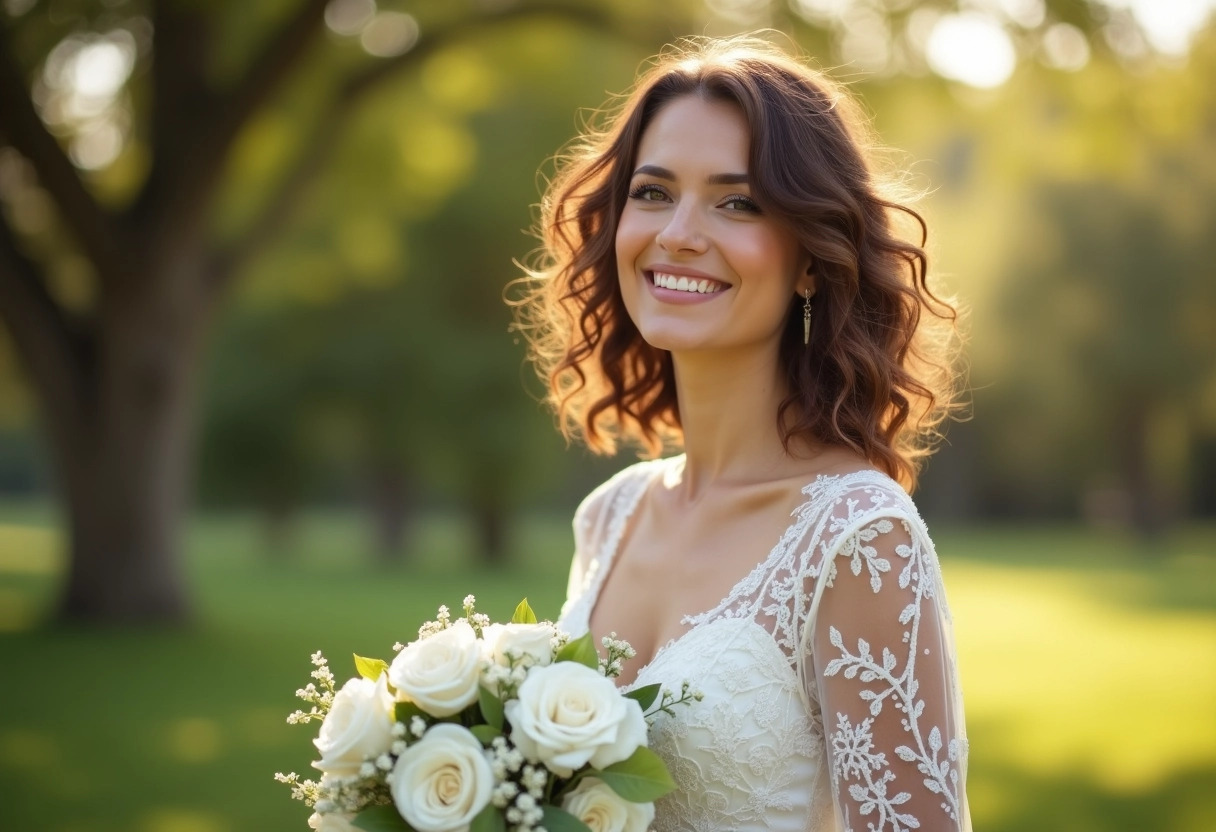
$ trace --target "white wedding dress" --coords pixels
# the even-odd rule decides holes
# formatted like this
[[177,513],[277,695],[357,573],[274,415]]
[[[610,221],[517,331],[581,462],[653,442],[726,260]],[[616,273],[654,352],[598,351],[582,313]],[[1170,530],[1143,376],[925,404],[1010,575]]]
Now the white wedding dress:
[[[676,691],[685,679],[704,694],[703,700],[657,716],[652,725],[651,747],[664,758],[678,789],[656,803],[655,832],[827,831],[970,830],[964,787],[967,750],[948,613],[936,555],[924,525],[907,494],[889,476],[867,471],[841,476],[820,476],[803,490],[805,499],[769,554],[713,608],[685,618],[686,632],[664,646],[639,673],[634,686],[660,682]],[[585,500],[574,517],[576,552],[561,627],[576,636],[588,631],[590,614],[634,510],[650,484],[678,458],[635,464],[602,485]]]

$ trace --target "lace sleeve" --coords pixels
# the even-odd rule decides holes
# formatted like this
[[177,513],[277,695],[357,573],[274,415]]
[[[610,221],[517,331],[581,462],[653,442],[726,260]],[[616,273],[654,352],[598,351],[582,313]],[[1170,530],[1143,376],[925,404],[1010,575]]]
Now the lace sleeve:
[[566,606],[577,599],[585,589],[588,574],[595,549],[594,543],[604,522],[605,506],[608,501],[598,488],[585,498],[576,509],[572,522],[574,542],[575,546],[567,585]]
[[908,829],[960,832],[970,829],[965,793],[967,746],[954,664],[951,627],[933,547],[920,522],[898,514],[868,518],[856,528],[839,535],[821,568],[802,644],[812,653],[814,672],[807,695],[816,701],[823,722],[839,828],[853,832],[897,832]]
[[568,580],[566,600],[562,612],[563,617],[570,608],[587,590],[601,542],[607,533],[612,511],[612,505],[632,469],[626,469],[599,486],[584,498],[575,511],[572,524],[575,547]]

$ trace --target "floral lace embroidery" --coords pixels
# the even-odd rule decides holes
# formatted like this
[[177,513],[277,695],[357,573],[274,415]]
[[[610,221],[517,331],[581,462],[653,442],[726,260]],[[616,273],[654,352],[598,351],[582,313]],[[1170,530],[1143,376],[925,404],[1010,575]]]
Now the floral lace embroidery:
[[[899,590],[910,590],[913,596],[897,617],[907,654],[901,670],[895,652],[884,646],[879,661],[866,640],[858,637],[855,652],[851,652],[838,628],[829,625],[829,642],[841,655],[828,662],[822,673],[827,678],[842,673],[844,678],[877,685],[860,689],[858,696],[867,703],[871,715],[854,726],[843,712],[836,715],[837,727],[830,740],[834,756],[832,771],[836,784],[846,783],[862,817],[878,812],[876,820],[867,827],[871,830],[918,828],[921,824],[915,816],[899,810],[913,798],[907,790],[890,793],[889,787],[897,778],[884,752],[874,752],[872,727],[887,703],[903,714],[899,722],[910,743],[896,746],[893,753],[902,761],[915,764],[925,790],[941,797],[941,808],[950,820],[959,821],[960,772],[966,753],[966,740],[960,736],[949,740],[943,760],[942,727],[933,724],[926,735],[922,721],[927,702],[917,696],[921,688],[915,671],[919,653],[931,654],[920,642],[921,620],[926,600],[934,598],[937,571],[933,556],[906,520],[901,523],[902,530],[911,543],[896,545],[894,554],[905,563],[898,577]],[[891,571],[891,564],[869,543],[894,531],[894,524],[884,518],[852,533],[837,550],[836,559],[830,562],[823,580],[829,588],[834,581],[837,561],[848,560],[853,576],[860,576],[864,564],[869,570],[871,590],[877,594],[882,590],[882,575]]]
[[[960,720],[942,728],[922,726],[925,696],[917,697],[916,661],[923,615],[938,615],[948,637],[949,615],[937,591],[939,574],[931,543],[910,500],[892,480],[873,471],[818,479],[802,491],[807,498],[768,555],[715,608],[683,618],[689,630],[660,649],[634,684],[686,678],[707,690],[704,702],[654,722],[653,747],[667,762],[679,789],[659,803],[654,830],[831,830],[850,827],[854,814],[867,818],[870,832],[892,832],[921,826],[916,813],[927,820],[925,796],[933,796],[956,829],[969,829],[962,786],[967,748]],[[850,680],[849,695],[859,696],[872,716],[854,720],[833,706],[831,735],[826,736],[811,647],[816,603],[838,580],[837,565],[868,581],[870,591],[888,599],[896,586],[911,599],[897,614],[903,641],[875,652],[863,638],[852,653],[834,622],[829,622],[829,643],[839,653],[822,668],[820,682],[839,695],[840,679]],[[641,464],[620,474],[609,493],[593,495],[610,514],[599,535],[579,541],[592,556],[581,586],[563,608],[562,625],[576,633],[587,630],[589,615],[632,512],[663,461]],[[889,712],[901,713],[902,743],[884,746],[891,732],[876,733],[876,721],[892,719]],[[949,659],[949,698],[958,705],[951,657],[939,653],[937,660]],[[921,782],[912,782],[896,768],[913,763]],[[888,535],[903,532],[895,546],[884,545]],[[892,582],[892,557],[901,568]]]

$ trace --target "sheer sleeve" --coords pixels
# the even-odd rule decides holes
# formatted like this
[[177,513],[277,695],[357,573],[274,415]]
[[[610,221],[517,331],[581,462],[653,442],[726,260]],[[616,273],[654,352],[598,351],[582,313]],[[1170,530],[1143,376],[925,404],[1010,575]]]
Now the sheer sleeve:
[[919,518],[892,511],[891,516],[870,516],[838,535],[824,553],[803,637],[803,654],[810,653],[814,674],[806,674],[807,694],[821,715],[839,829],[855,832],[898,832],[909,829],[960,832],[970,829],[965,793],[967,745],[955,669],[950,618],[945,602],[936,555]]
[[566,600],[562,612],[562,618],[566,616],[573,604],[579,600],[588,588],[602,541],[607,533],[612,510],[612,505],[631,469],[626,469],[593,490],[577,507],[572,522],[575,547],[568,580]]

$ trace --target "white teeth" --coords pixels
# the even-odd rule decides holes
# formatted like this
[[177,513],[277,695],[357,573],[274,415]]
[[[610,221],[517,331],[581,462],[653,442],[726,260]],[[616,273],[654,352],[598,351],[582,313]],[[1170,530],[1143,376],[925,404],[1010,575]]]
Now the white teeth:
[[672,290],[696,293],[714,293],[721,290],[716,282],[705,279],[698,280],[689,278],[685,276],[678,276],[657,272],[653,272],[653,283],[658,287]]

